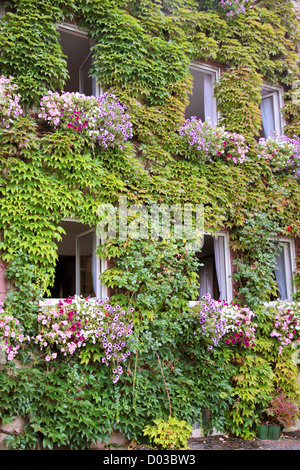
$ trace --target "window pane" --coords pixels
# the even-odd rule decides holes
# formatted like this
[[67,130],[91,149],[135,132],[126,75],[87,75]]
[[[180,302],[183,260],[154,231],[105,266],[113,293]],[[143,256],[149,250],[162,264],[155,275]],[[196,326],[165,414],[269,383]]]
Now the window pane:
[[262,130],[262,137],[268,138],[274,136],[275,131],[276,129],[275,125],[274,104],[274,100],[273,96],[268,96],[270,97],[263,98],[261,102],[261,107],[262,125],[263,129]]
[[84,93],[88,95],[92,95],[92,78],[88,77],[88,72],[91,66],[91,62],[89,58],[90,54],[90,41],[88,37],[83,34],[78,33],[61,29],[59,30],[60,36],[60,40],[63,53],[66,55],[67,66],[70,78],[68,79],[64,89],[65,92],[77,92]]
[[195,116],[203,121],[208,120],[213,124],[216,124],[215,119],[215,115],[213,95],[213,75],[200,70],[195,68],[190,68],[190,72],[193,77],[193,89],[192,93],[189,98],[190,103],[186,110],[186,118],[188,119]]
[[91,54],[89,54],[83,63],[79,71],[79,91],[87,96],[95,95],[95,92],[93,92],[93,80],[89,75],[89,71],[92,65],[92,63],[93,59]]
[[64,221],[59,224],[63,227],[66,233],[62,235],[62,241],[57,242],[58,252],[58,259],[55,271],[55,278],[54,285],[50,290],[51,293],[50,298],[65,298],[72,296],[76,293],[76,239],[78,235],[85,232],[91,228],[89,226],[73,221]]
[[275,275],[277,283],[278,289],[278,295],[279,299],[284,300],[292,300],[292,263],[290,249],[290,242],[282,242],[282,248],[280,253],[277,258],[277,268],[275,271]]
[[77,252],[78,260],[77,260],[79,272],[78,273],[78,294],[86,297],[89,296],[94,297],[96,296],[93,283],[93,250],[94,246],[93,239],[94,239],[93,232],[90,232],[84,235],[80,235],[77,240]]

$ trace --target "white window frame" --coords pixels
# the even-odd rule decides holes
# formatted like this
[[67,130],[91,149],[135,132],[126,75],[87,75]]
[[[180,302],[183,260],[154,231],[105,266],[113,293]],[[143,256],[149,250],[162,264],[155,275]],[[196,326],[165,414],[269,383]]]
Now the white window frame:
[[[93,233],[95,240],[95,249],[96,251],[100,243],[100,239],[96,234],[94,229],[90,229],[81,233],[76,236],[76,277],[75,281],[76,289],[76,295],[80,295],[80,262],[79,258],[78,239],[81,237],[90,233]],[[107,267],[107,263],[105,259],[101,259],[98,257],[96,257],[96,279],[98,280],[100,275]],[[107,291],[102,284],[97,282],[96,290],[95,294],[96,298],[105,298]]]
[[[75,277],[75,289],[76,295],[79,295],[79,266],[78,247],[77,242],[78,236],[82,236],[89,233],[93,232],[96,239],[96,249],[100,245],[101,241],[99,237],[98,237],[94,228],[90,228],[76,236],[75,262],[76,266]],[[100,258],[96,255],[96,277],[98,281],[100,275],[107,269],[107,260],[104,258]],[[97,282],[97,286],[95,294],[97,299],[105,299],[107,296],[107,287],[99,282]],[[54,305],[64,299],[60,298],[46,298],[40,302],[40,305]],[[71,218],[66,218],[61,221],[64,222],[70,222],[79,223],[79,221],[75,219]]]
[[283,92],[283,87],[279,86],[272,85],[266,82],[264,82],[261,90],[269,93],[260,96],[262,101],[265,98],[272,97],[273,101],[274,119],[275,131],[280,137],[283,133],[283,131],[285,124],[285,120],[281,112],[281,110],[284,105]]
[[[65,31],[75,34],[77,34],[81,36],[88,37],[88,29],[78,27],[77,25],[72,23],[65,22],[63,23],[56,23],[56,26],[58,30]],[[99,97],[103,95],[103,91],[102,87],[98,82],[97,84],[97,79],[94,77],[92,78],[93,82],[93,94],[95,97]],[[92,51],[91,51],[79,68],[79,93],[82,93],[81,76],[80,71],[91,56],[92,55]]]
[[[232,282],[231,273],[232,275],[231,266],[231,259],[229,243],[229,233],[226,231],[218,231],[216,234],[217,237],[223,237],[224,239],[224,262],[225,262],[224,266],[226,285],[226,297],[226,302],[231,302],[233,298],[232,291]],[[195,301],[189,301],[189,306],[193,306],[198,304],[199,300]],[[208,235],[213,237],[215,236],[205,231],[203,235]]]
[[285,244],[283,247],[283,252],[284,254],[288,253],[290,261],[290,270],[289,267],[289,260],[284,255],[284,261],[285,277],[287,283],[286,287],[287,291],[287,301],[293,301],[292,296],[295,292],[295,287],[293,283],[293,274],[296,268],[296,259],[295,242],[293,238],[283,237],[278,237],[272,240],[280,242],[290,245],[287,247]]
[[[218,67],[212,66],[194,61],[192,61],[189,66],[189,69],[193,69],[208,74],[212,77],[212,87],[214,89],[214,84],[218,81],[221,75],[221,69]],[[213,122],[210,123],[213,125],[217,125],[219,120],[219,113],[217,107],[217,101],[215,97],[213,95]],[[213,93],[213,89],[212,90],[212,94]]]

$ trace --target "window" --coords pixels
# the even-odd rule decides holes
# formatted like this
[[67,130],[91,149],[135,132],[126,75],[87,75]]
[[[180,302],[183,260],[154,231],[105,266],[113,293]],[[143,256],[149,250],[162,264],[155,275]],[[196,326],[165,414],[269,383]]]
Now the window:
[[275,276],[277,284],[278,290],[278,298],[281,300],[287,300],[291,301],[294,290],[292,280],[292,275],[295,268],[295,249],[293,240],[284,239],[280,239],[281,244],[282,248],[277,258],[277,268],[279,268],[275,270]]
[[228,234],[224,232],[225,233],[220,233],[215,237],[205,234],[203,248],[197,255],[199,261],[204,265],[200,267],[198,272],[199,276],[199,299],[204,295],[208,293],[216,300],[220,299],[230,301],[232,300],[232,294],[230,274],[230,259]]
[[193,78],[193,88],[192,93],[189,98],[189,105],[186,110],[186,118],[188,119],[194,116],[203,121],[209,120],[212,125],[217,125],[217,110],[216,101],[213,95],[213,87],[219,75],[219,69],[209,66],[192,63],[190,66],[190,72]]
[[0,18],[4,16],[5,16],[5,7],[3,2],[0,2]]
[[106,296],[106,288],[100,284],[99,277],[101,273],[106,269],[106,264],[104,260],[101,260],[97,257],[95,252],[99,242],[95,232],[91,227],[72,220],[62,221],[61,225],[65,230],[66,234],[62,236],[62,240],[58,244],[58,261],[56,267],[55,280],[54,285],[51,290],[51,298],[65,298],[76,294],[85,296],[102,298]]
[[57,24],[58,28],[62,50],[66,56],[67,66],[70,77],[67,82],[64,91],[67,92],[79,92],[89,96],[93,95],[96,96],[101,96],[101,88],[96,82],[96,78],[90,77],[89,73],[93,60],[91,48],[92,43],[88,37],[87,31],[79,28],[72,24]]
[[270,137],[274,137],[275,134],[282,135],[283,123],[281,113],[281,107],[283,106],[282,97],[282,92],[281,88],[264,85],[262,91],[262,96],[260,109],[261,109],[262,124],[261,137],[266,138]]

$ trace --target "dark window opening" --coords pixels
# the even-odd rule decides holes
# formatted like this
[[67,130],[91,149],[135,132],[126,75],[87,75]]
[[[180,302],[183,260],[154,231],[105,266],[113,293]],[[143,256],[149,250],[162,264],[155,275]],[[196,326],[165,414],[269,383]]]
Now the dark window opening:
[[61,226],[65,229],[66,234],[62,236],[62,240],[57,243],[58,247],[58,261],[56,266],[55,281],[51,291],[51,298],[65,298],[76,294],[86,296],[95,297],[96,293],[99,271],[99,261],[95,255],[96,245],[96,240],[94,231],[88,226],[77,222],[69,221],[62,221]]
[[203,266],[200,266],[198,271],[199,279],[199,298],[200,298],[209,293],[215,300],[221,299],[222,300],[227,300],[227,277],[225,253],[225,238],[222,234],[216,238],[209,235],[204,235],[204,243],[201,251],[196,255]]
[[95,95],[95,81],[89,74],[92,64],[91,42],[86,34],[64,29],[63,27],[59,27],[60,41],[63,53],[68,57],[66,58],[69,77],[64,88],[64,92],[79,92],[88,96]]

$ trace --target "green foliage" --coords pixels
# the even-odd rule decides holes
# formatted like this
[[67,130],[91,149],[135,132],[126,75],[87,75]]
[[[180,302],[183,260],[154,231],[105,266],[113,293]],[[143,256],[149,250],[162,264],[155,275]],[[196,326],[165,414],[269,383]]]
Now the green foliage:
[[239,248],[243,253],[238,259],[234,260],[237,270],[232,276],[235,281],[239,284],[239,293],[248,306],[253,307],[258,304],[256,303],[269,301],[272,296],[276,297],[276,283],[274,273],[276,266],[276,257],[280,251],[280,244],[276,244],[274,240],[279,230],[280,214],[275,218],[269,219],[268,214],[256,213],[246,221],[243,227],[237,229],[235,235],[236,240],[235,249]]
[[3,381],[1,381],[2,399],[5,393],[6,400],[1,399],[2,417],[19,415],[28,420],[23,434],[18,436],[9,436],[7,443],[16,449],[21,450],[34,448],[40,446],[51,449],[55,446],[67,446],[71,449],[86,449],[98,439],[102,442],[108,439],[112,430],[115,417],[114,394],[109,384],[110,378],[105,376],[104,371],[93,370],[65,363],[57,366],[53,370],[46,371],[41,367],[32,366],[15,371],[14,378],[2,370]]
[[12,282],[13,286],[7,295],[5,300],[6,314],[10,314],[19,320],[24,327],[27,333],[32,334],[34,330],[39,309],[38,302],[42,297],[49,283],[49,273],[45,272],[42,268],[37,268],[35,264],[25,252],[19,252],[18,255],[8,267],[7,272],[7,279]]
[[273,386],[273,375],[271,366],[267,360],[255,354],[249,354],[236,354],[234,361],[237,367],[237,372],[233,379],[234,403],[228,415],[227,420],[228,429],[235,435],[246,439],[250,439],[254,437],[256,433],[256,428],[260,420],[261,413],[268,405],[272,396]]
[[[206,405],[213,409],[214,423],[220,429],[224,428],[224,414],[231,401],[229,380],[231,367],[228,361],[217,356],[208,358],[207,353],[196,348],[194,342],[194,316],[186,316],[179,321],[165,319],[155,323],[145,324],[133,346],[133,353],[127,368],[127,374],[121,377],[117,385],[112,383],[110,370],[97,363],[79,364],[80,358],[53,362],[46,367],[44,362],[28,363],[21,368],[14,369],[12,365],[1,366],[0,403],[1,416],[4,424],[15,416],[22,416],[26,421],[24,433],[18,436],[9,436],[8,443],[15,449],[29,449],[38,445],[47,448],[66,446],[72,449],[84,449],[97,440],[106,442],[113,430],[119,430],[130,439],[142,440],[144,427],[157,419],[168,420],[169,408],[165,388],[166,382],[174,415],[181,421],[185,421],[188,427],[197,421],[201,423],[201,409]],[[159,349],[163,377],[156,355]]]
[[[142,318],[145,314],[151,317],[159,315],[163,312],[168,312],[169,315],[177,315],[187,306],[187,302],[197,296],[197,269],[198,263],[193,251],[188,251],[182,239],[176,243],[172,240],[156,240],[133,240],[129,243],[125,242],[122,247],[119,241],[109,240],[103,248],[106,257],[112,258],[111,254],[114,253],[114,266],[104,272],[101,276],[102,281],[110,287],[116,287],[120,293],[125,292],[125,297],[123,302],[132,304],[136,311],[135,316],[139,312]],[[117,256],[114,250],[116,244],[120,251]]]
[[66,62],[60,47],[57,29],[54,23],[54,19],[62,19],[63,15],[57,7],[51,7],[51,2],[46,2],[48,8],[42,11],[42,3],[36,4],[21,1],[14,12],[8,13],[1,19],[0,38],[0,67],[2,74],[14,77],[24,101],[28,105],[38,101],[40,96],[50,89],[62,88],[68,76],[66,66]]
[[228,416],[227,421],[228,429],[235,435],[245,438],[253,438],[256,434],[257,425],[265,418],[266,412],[271,407],[271,401],[278,389],[288,397],[291,397],[298,407],[300,392],[297,367],[293,359],[294,351],[293,345],[285,347],[282,354],[278,354],[278,344],[276,344],[276,338],[271,338],[271,333],[274,327],[274,316],[264,309],[266,308],[257,307],[255,312],[257,325],[255,346],[250,354],[236,354],[232,361],[236,367],[236,374],[233,378],[233,385],[234,401]]
[[188,426],[184,421],[179,421],[177,418],[170,416],[167,422],[166,422],[161,419],[154,420],[152,424],[147,425],[144,429],[143,432],[145,436],[149,436],[152,442],[159,448],[170,450],[179,449],[183,449],[187,447],[187,441],[189,437],[192,430],[192,426]]
[[262,79],[257,72],[245,67],[236,67],[223,74],[215,88],[215,95],[218,102],[218,108],[221,114],[220,124],[225,126],[232,131],[248,136],[252,138],[257,136],[261,127],[261,116],[259,107],[261,96]]

